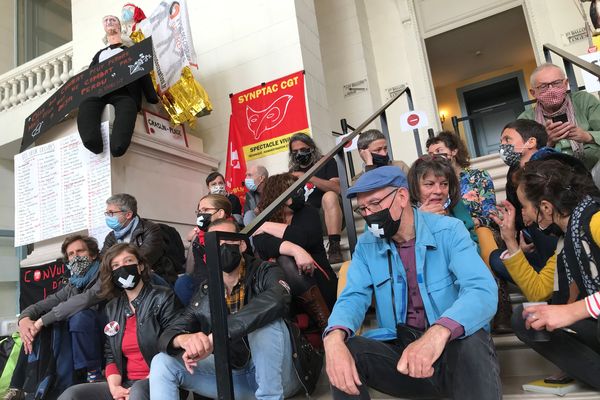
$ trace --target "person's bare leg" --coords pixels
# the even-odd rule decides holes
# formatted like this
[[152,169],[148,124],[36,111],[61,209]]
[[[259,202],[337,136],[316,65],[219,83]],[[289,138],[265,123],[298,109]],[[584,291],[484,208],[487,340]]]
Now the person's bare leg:
[[324,194],[322,198],[322,205],[327,233],[329,238],[328,251],[328,258],[330,263],[333,264],[339,263],[343,261],[340,244],[342,223],[342,216],[343,216],[339,201],[338,194],[332,191],[329,191]]

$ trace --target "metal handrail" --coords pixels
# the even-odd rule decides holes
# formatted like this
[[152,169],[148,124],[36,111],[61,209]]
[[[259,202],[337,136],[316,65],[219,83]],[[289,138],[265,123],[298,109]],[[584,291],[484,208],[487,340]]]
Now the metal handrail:
[[[259,226],[267,220],[275,210],[289,198],[291,194],[304,185],[313,177],[318,170],[335,157],[338,167],[341,193],[346,194],[349,183],[346,171],[344,146],[349,143],[362,132],[364,128],[384,113],[386,109],[406,92],[409,103],[409,107],[412,111],[412,101],[409,88],[404,85],[396,94],[362,123],[350,134],[344,138],[326,154],[291,186],[276,199],[239,233],[233,233],[216,231],[208,232],[205,236],[206,262],[208,270],[209,297],[213,338],[215,367],[218,399],[223,400],[233,400],[234,396],[228,347],[227,308],[223,294],[224,288],[220,264],[219,240],[245,240],[257,230]],[[353,252],[356,242],[356,232],[350,200],[343,197],[342,205],[351,252]],[[418,140],[418,131],[414,136]],[[417,146],[420,150],[420,142]]]

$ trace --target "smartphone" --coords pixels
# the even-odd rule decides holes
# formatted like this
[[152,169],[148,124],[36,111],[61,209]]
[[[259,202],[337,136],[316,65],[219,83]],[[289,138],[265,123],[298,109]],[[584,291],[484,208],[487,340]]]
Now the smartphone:
[[522,229],[523,236],[526,244],[531,244],[533,240],[532,241],[532,237],[528,229],[524,228],[525,229]]
[[569,383],[573,381],[573,378],[570,377],[564,373],[560,372],[558,373],[550,376],[544,379],[544,382],[548,384],[565,384]]
[[568,121],[568,119],[566,113],[565,114],[561,114],[553,117],[551,117],[552,122],[556,123],[557,122],[567,123]]

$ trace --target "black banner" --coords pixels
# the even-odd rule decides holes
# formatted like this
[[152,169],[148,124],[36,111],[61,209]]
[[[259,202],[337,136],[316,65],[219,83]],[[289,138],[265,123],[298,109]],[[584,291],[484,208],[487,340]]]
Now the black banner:
[[57,261],[37,266],[24,268],[20,268],[20,296],[19,300],[20,310],[22,311],[28,306],[46,298],[49,295],[55,292],[59,289],[63,287],[64,279],[69,277],[69,273],[61,259]]
[[46,131],[61,121],[72,111],[77,108],[83,99],[92,96],[100,97],[116,90],[138,79],[153,70],[153,54],[151,37],[141,42],[82,72],[72,77],[53,94],[34,112],[25,121],[24,131],[20,149],[20,153],[28,147]]

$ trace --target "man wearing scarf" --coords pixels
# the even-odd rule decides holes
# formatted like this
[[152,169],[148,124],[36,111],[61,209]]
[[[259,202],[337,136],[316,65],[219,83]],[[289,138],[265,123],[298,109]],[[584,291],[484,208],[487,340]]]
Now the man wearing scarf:
[[65,264],[70,273],[70,277],[64,287],[55,293],[36,303],[31,305],[21,312],[18,324],[21,337],[23,341],[23,349],[10,384],[10,392],[18,396],[23,386],[27,365],[27,355],[32,352],[34,342],[43,327],[48,327],[59,322],[66,321],[71,338],[71,343],[73,358],[73,368],[87,373],[86,378],[87,382],[96,382],[102,378],[101,370],[103,357],[102,352],[101,325],[96,305],[101,300],[94,294],[97,290],[94,286],[97,281],[100,262],[98,244],[94,238],[80,235],[71,235],[64,240],[61,250]]
[[173,263],[166,254],[165,243],[159,225],[139,216],[137,212],[137,200],[131,195],[123,193],[113,195],[106,200],[105,222],[112,231],[105,237],[101,255],[105,253],[109,248],[118,243],[129,243],[137,247],[155,273],[172,285],[178,277]]
[[594,96],[585,91],[578,91],[574,93],[568,93],[568,80],[562,70],[557,65],[546,63],[536,67],[531,76],[531,86],[530,93],[537,101],[537,105],[532,109],[527,109],[518,118],[535,120],[545,126],[548,134],[548,146],[553,147],[560,152],[572,155],[583,161],[587,169],[591,170],[596,164],[600,157],[600,101]]

